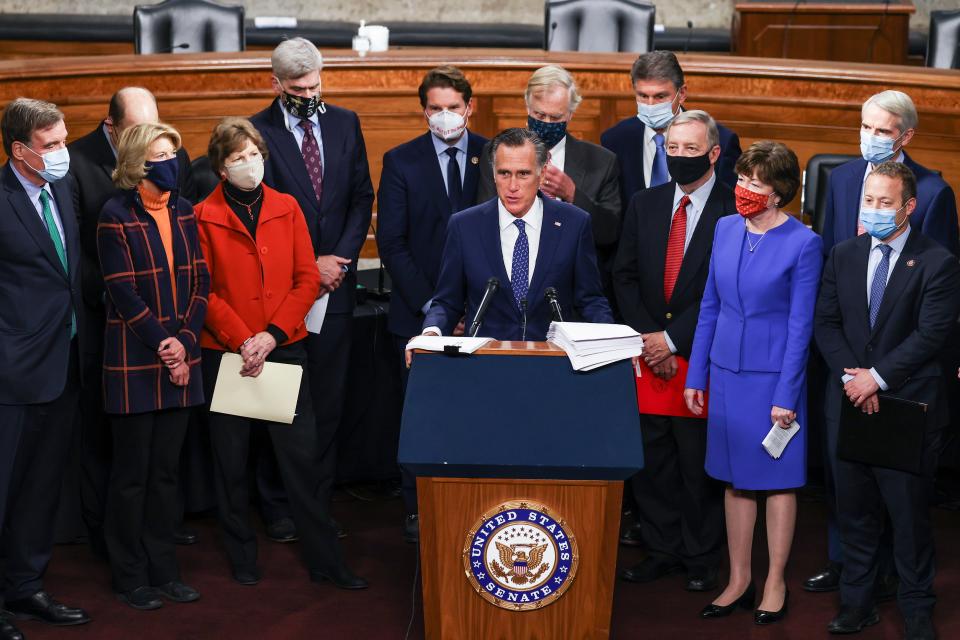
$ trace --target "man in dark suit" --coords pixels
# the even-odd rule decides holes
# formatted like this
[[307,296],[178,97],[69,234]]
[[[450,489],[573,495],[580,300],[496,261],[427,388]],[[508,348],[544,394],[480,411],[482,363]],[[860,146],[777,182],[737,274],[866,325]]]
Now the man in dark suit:
[[[898,604],[906,624],[906,637],[911,640],[932,639],[934,556],[929,506],[943,429],[949,419],[939,356],[960,311],[960,267],[955,256],[907,222],[917,206],[915,177],[903,163],[887,162],[876,167],[867,178],[859,218],[867,233],[835,245],[825,267],[815,321],[815,338],[829,369],[826,408],[829,452],[836,480],[837,514],[844,562],[840,582],[841,610],[827,628],[832,633],[853,633],[880,621],[875,605],[875,588],[886,511],[892,524],[894,557],[900,578]],[[881,392],[928,405],[924,427],[922,475],[837,458],[842,403],[850,402],[867,413],[884,412],[885,400]]]
[[[107,489],[112,457],[112,441],[109,423],[103,414],[103,394],[101,389],[105,316],[105,292],[96,245],[97,226],[102,206],[117,190],[113,183],[112,174],[116,165],[117,145],[123,132],[138,124],[159,121],[156,99],[149,90],[139,87],[126,87],[115,93],[110,100],[107,117],[95,129],[68,146],[71,155],[70,172],[76,185],[74,204],[79,222],[83,283],[85,367],[80,407],[81,415],[81,471],[79,484],[83,518],[87,528],[91,548],[98,557],[107,558],[103,534]],[[194,189],[189,155],[182,147],[177,153],[181,196],[193,202]],[[186,544],[196,542],[197,532],[181,529],[177,531],[177,543]]]
[[538,189],[548,161],[548,151],[542,140],[529,129],[512,128],[499,133],[490,144],[498,197],[454,215],[449,222],[438,284],[423,324],[425,334],[450,335],[464,313],[469,326],[474,320],[489,279],[494,276],[501,284],[490,304],[478,334],[501,340],[545,340],[551,317],[549,305],[544,296],[546,288],[556,288],[565,320],[578,317],[587,322],[612,323],[612,314],[600,286],[589,216],[579,208],[545,196]]
[[[314,45],[303,38],[292,38],[279,44],[272,54],[273,88],[279,97],[250,119],[268,144],[269,157],[265,164],[264,183],[296,198],[305,216],[317,258],[316,263],[321,276],[321,293],[329,295],[321,332],[309,334],[307,346],[314,406],[318,407],[317,425],[322,451],[334,446],[344,401],[344,384],[350,351],[352,314],[355,304],[356,264],[371,221],[373,194],[364,141],[358,117],[354,112],[321,101],[321,79],[322,57]],[[260,476],[261,507],[268,522],[268,533],[272,539],[286,541],[296,539],[295,527],[284,495],[278,472],[273,472],[270,479]],[[333,479],[332,474],[321,490],[329,496]]]
[[[659,50],[639,55],[631,70],[631,84],[635,91],[638,107],[638,117],[626,118],[601,134],[601,144],[616,154],[619,163],[622,206],[627,207],[634,192],[671,181],[666,164],[666,153],[663,147],[663,133],[670,122],[681,110],[687,96],[687,89],[682,68],[673,52]],[[739,138],[732,130],[717,124],[721,154],[715,170],[720,181],[733,188],[737,179],[734,167],[741,153]]]
[[[441,254],[448,221],[452,214],[473,205],[480,176],[479,161],[487,139],[470,131],[467,126],[475,105],[470,84],[461,71],[453,66],[442,66],[429,71],[424,77],[419,88],[420,102],[429,131],[387,152],[384,156],[378,195],[377,238],[379,257],[390,274],[393,287],[388,323],[400,354],[411,337],[420,333],[424,316],[430,304],[440,270]],[[403,539],[412,543],[420,538],[414,477],[404,471],[402,485],[406,514]],[[401,379],[405,387],[407,368],[402,366]]]
[[[829,174],[823,232],[824,249],[828,252],[834,245],[863,233],[858,216],[866,178],[877,164],[889,160],[901,162],[910,168],[916,178],[916,207],[910,218],[910,227],[937,242],[956,255],[960,255],[956,202],[954,191],[938,174],[914,162],[903,148],[913,139],[918,121],[917,111],[910,97],[902,92],[889,90],[873,95],[863,105],[860,132],[862,157],[839,166]],[[838,589],[843,560],[834,512],[830,511],[828,518],[828,547],[829,563],[825,569],[805,581],[804,588],[815,592],[832,591]],[[892,597],[895,592],[896,578],[892,564],[887,561],[882,568],[880,589]],[[833,481],[827,464],[827,495],[833,495]],[[890,557],[889,540],[887,536],[882,547],[884,557]],[[950,379],[947,384],[955,388],[956,380]]]
[[64,468],[68,461],[72,430],[78,402],[81,351],[77,344],[82,326],[80,247],[66,145],[67,131],[61,113],[54,104],[20,97],[6,106],[0,125],[7,162],[0,171],[0,353],[5,355],[0,374],[0,527],[4,530],[0,547],[3,606],[0,601],[0,640],[22,640],[22,636],[3,609],[22,619],[36,619],[52,625],[73,625],[90,621],[85,611],[60,604],[43,590],[43,576],[51,557],[57,510]]
[[[667,163],[674,181],[636,193],[627,210],[613,273],[615,290],[625,321],[644,336],[644,360],[641,375],[660,377],[665,383],[678,375],[678,367],[689,358],[708,272],[715,225],[719,217],[736,212],[733,190],[717,179],[715,168],[721,153],[716,123],[705,111],[684,111],[673,120],[666,132]],[[689,416],[642,414],[645,468],[633,477],[633,492],[638,508],[637,518],[648,558],[620,575],[630,582],[649,582],[676,571],[687,570],[687,591],[708,591],[716,588],[723,528],[721,487],[704,472],[707,420]],[[682,396],[682,384],[676,392]]]

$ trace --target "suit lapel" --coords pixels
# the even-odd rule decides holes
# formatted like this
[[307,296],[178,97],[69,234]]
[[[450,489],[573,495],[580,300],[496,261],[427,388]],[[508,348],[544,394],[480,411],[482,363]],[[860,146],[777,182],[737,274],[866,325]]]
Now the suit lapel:
[[287,129],[284,121],[285,115],[279,101],[275,101],[270,108],[271,119],[274,126],[270,129],[260,133],[273,139],[281,159],[286,166],[289,174],[293,176],[306,199],[316,203],[316,199],[312,183],[307,172],[301,151],[293,134]]
[[543,214],[540,233],[538,252],[533,274],[528,293],[528,309],[532,309],[541,299],[541,292],[545,285],[546,271],[553,260],[553,256],[559,243],[562,229],[557,211],[557,205],[542,194],[538,194],[543,202]]
[[919,270],[915,266],[917,262],[917,244],[919,240],[914,230],[908,238],[902,254],[898,258],[896,264],[885,288],[875,324],[871,332],[871,336],[880,330],[892,309],[899,299],[906,286]]
[[641,186],[641,189],[646,189],[647,187],[644,171],[645,139],[645,135],[646,125],[641,123],[640,132],[639,144],[637,148],[638,161],[636,165],[639,171],[638,180]]
[[51,187],[64,231],[64,246],[66,251],[70,276],[78,274],[80,267],[80,253],[79,232],[76,212],[74,211],[72,195],[63,182],[59,181],[51,184]]
[[[10,204],[21,223],[54,268],[62,277],[68,278],[48,232],[36,209],[14,173],[12,167],[8,164],[5,169],[6,179],[5,186]],[[63,225],[66,229],[66,221]]]
[[99,134],[97,147],[96,146],[97,160],[97,165],[105,174],[112,184],[112,174],[116,164],[116,160],[109,142],[102,129],[103,123],[96,129],[96,134]]
[[843,200],[845,209],[843,215],[847,228],[847,237],[856,237],[859,215],[861,194],[863,186],[863,176],[866,169],[866,161],[861,159],[855,163],[853,169],[855,173],[855,179],[850,181],[843,181],[847,191]]
[[[332,120],[332,113],[318,113],[318,120],[323,148],[323,175],[322,182],[324,186],[337,184],[338,173],[342,170],[345,143],[345,135],[344,128]],[[323,207],[323,201],[319,206]]]
[[871,246],[870,236],[865,235],[858,240],[854,250],[854,269],[841,269],[841,273],[851,281],[845,289],[855,293],[857,317],[861,323],[864,334],[869,335],[871,331],[869,316],[869,307],[867,299],[867,279],[868,265]]
[[476,196],[480,174],[480,169],[479,164],[482,160],[483,143],[473,134],[468,131],[467,157],[465,164],[465,171],[463,189],[464,196],[470,195],[470,202],[461,203],[461,209],[465,209],[472,206]]
[[[675,298],[690,282],[699,270],[709,254],[708,246],[712,239],[715,223],[723,213],[722,204],[718,196],[717,186],[722,183],[718,179],[710,193],[702,211],[690,242],[684,254],[681,266],[673,292]],[[665,263],[665,256],[661,264]],[[666,247],[666,241],[662,245]]]
[[581,155],[582,143],[572,136],[568,135],[566,143],[566,155],[565,155],[563,172],[569,176],[575,185],[582,184],[586,171]]
[[[501,289],[510,289],[510,280],[505,267],[501,248],[498,209],[498,199],[490,202],[484,214],[484,218],[481,228],[481,238],[492,274],[499,279]],[[508,294],[510,299],[514,299],[512,294]]]
[[[663,287],[667,246],[672,220],[673,210],[672,206],[673,200],[673,190],[664,190],[662,200],[648,212],[640,212],[640,216],[651,216],[650,234],[649,238],[642,242],[641,251],[648,255],[648,262],[651,272],[651,279],[660,284],[659,290],[662,298],[664,292]],[[678,276],[677,285],[681,281]],[[675,286],[674,294],[678,290]]]
[[447,192],[447,187],[444,181],[436,151],[432,139],[433,134],[429,132],[420,138],[418,160],[420,164],[422,175],[426,176],[426,187],[424,191],[427,197],[434,203],[438,211],[444,212],[444,220],[448,220],[452,213],[452,209]]

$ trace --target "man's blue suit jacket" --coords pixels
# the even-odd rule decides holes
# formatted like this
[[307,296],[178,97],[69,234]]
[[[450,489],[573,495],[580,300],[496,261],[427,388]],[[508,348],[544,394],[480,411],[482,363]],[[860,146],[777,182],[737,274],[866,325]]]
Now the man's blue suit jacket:
[[[389,330],[398,336],[409,337],[420,333],[424,316],[422,309],[432,296],[439,276],[443,245],[448,222],[453,213],[431,133],[427,133],[387,151],[384,156],[377,200],[377,242],[380,257],[391,277],[393,293],[391,300],[388,322]],[[475,201],[480,174],[479,164],[487,139],[469,131],[461,202],[465,207]]]
[[[601,134],[601,145],[615,153],[619,162],[621,194],[621,207],[625,211],[635,193],[646,188],[643,166],[645,124],[636,117],[631,117],[621,121]],[[716,166],[718,179],[732,188],[736,185],[737,179],[735,164],[742,152],[739,139],[736,133],[718,123],[719,143],[722,151]]]
[[[461,317],[465,317],[468,330],[476,314],[489,278],[496,277],[501,285],[490,305],[478,335],[503,340],[523,340],[522,313],[513,296],[501,249],[498,206],[499,199],[495,198],[454,215],[449,222],[438,284],[433,303],[426,316],[423,327],[438,326],[444,335],[449,335]],[[544,296],[545,289],[556,287],[564,319],[603,323],[613,322],[611,310],[602,292],[589,215],[573,205],[556,201],[540,194],[543,204],[543,221],[537,258],[528,293],[526,340],[544,341],[552,317]]]
[[340,287],[330,295],[328,313],[348,313],[353,309],[355,301],[356,269],[360,251],[366,239],[372,215],[373,192],[364,141],[358,117],[354,112],[328,104],[325,112],[318,115],[322,141],[324,163],[322,201],[317,200],[296,138],[286,127],[281,105],[275,99],[267,108],[252,117],[251,121],[266,141],[270,156],[265,163],[264,182],[270,187],[293,196],[304,213],[316,255],[335,255],[353,260]]
[[[904,151],[904,162],[915,174],[917,181],[917,205],[910,219],[912,228],[923,233],[956,255],[960,255],[960,243],[955,195],[950,186],[936,173],[916,163]],[[824,222],[822,234],[825,254],[835,245],[850,238],[856,237],[864,175],[867,167],[867,161],[862,158],[857,158],[835,168],[829,175]]]

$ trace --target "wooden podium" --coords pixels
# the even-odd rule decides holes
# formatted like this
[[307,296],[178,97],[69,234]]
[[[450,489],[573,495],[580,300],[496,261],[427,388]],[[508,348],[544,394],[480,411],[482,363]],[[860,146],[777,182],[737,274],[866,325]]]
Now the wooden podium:
[[596,639],[609,637],[622,495],[622,481],[642,467],[642,446],[632,366],[628,360],[589,372],[574,372],[563,351],[546,343],[495,343],[467,357],[418,352],[409,376],[398,460],[417,475],[425,627],[427,639]]

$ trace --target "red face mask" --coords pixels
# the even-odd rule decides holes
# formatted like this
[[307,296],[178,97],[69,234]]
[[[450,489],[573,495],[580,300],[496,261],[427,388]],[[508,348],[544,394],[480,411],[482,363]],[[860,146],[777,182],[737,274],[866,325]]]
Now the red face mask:
[[763,212],[768,208],[769,194],[760,194],[743,187],[738,184],[735,188],[735,194],[736,208],[739,214],[745,218],[751,218]]

